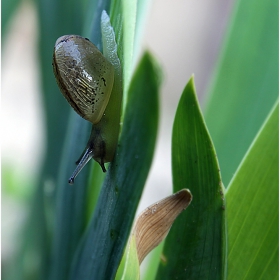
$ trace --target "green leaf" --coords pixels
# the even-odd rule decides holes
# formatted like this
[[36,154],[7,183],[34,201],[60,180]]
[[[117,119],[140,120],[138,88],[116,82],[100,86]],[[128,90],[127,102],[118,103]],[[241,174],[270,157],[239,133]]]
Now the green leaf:
[[[104,9],[109,15],[108,11],[111,5],[111,0],[88,0],[88,5],[86,5],[86,12],[87,10],[86,16],[84,21],[83,36],[90,38],[91,42],[92,42],[97,46],[100,51],[102,51],[103,47],[102,48],[101,31],[101,14]],[[120,32],[122,31],[119,29],[114,29]]]
[[[101,48],[100,16],[103,9],[112,11],[112,24],[117,35],[118,52],[123,63],[123,33],[122,29],[123,23],[121,1],[114,1],[112,6],[110,0],[75,1],[39,0],[37,5],[39,17],[39,59],[41,66],[41,72],[46,129],[46,151],[41,173],[38,182],[25,232],[26,237],[17,263],[19,275],[25,275],[27,279],[37,279],[38,277],[47,278],[65,279],[68,275],[70,264],[75,250],[96,203],[99,185],[102,178],[94,181],[96,189],[93,194],[92,189],[87,190],[89,175],[88,168],[84,169],[75,183],[75,187],[70,187],[67,182],[68,177],[73,171],[75,162],[80,155],[85,145],[90,132],[89,123],[83,120],[73,112],[69,113],[71,109],[59,91],[52,71],[51,60],[53,48],[57,38],[66,34],[80,34],[87,37]],[[52,191],[49,196],[45,196],[44,190],[51,186]],[[95,195],[93,199],[86,196]],[[26,274],[22,273],[25,269]],[[125,13],[129,16],[129,12]]]
[[278,187],[279,179],[279,126],[278,117],[279,105],[277,103],[258,134],[241,164],[226,193],[227,203],[228,239],[228,279],[278,279],[279,273],[279,246],[278,242],[279,230],[279,191]]
[[148,11],[153,2],[148,0],[140,0],[142,1],[137,1],[137,7],[136,24],[135,28],[136,28],[135,32],[134,43],[134,53],[133,66],[135,65],[138,60],[139,54],[141,50],[141,42],[143,34],[144,30],[145,32],[146,21],[145,21],[147,17]]
[[[98,195],[99,191],[100,179],[96,180],[94,185],[88,184],[91,181],[89,169],[90,165],[86,166],[76,180],[74,186],[69,186],[68,179],[75,168],[75,163],[86,145],[90,132],[90,123],[81,118],[73,111],[70,119],[63,151],[59,175],[55,214],[54,234],[52,244],[52,265],[50,271],[51,279],[67,279],[70,269],[73,257],[88,222],[88,216],[93,215],[87,211],[94,209],[97,197],[89,199],[87,195],[92,193],[92,190],[88,190],[88,186],[95,187],[94,195]],[[88,14],[92,15],[94,23],[98,17],[100,24],[102,11],[106,8],[107,2],[104,2],[96,8],[91,4]],[[94,42],[101,42],[100,32],[92,32],[93,28],[86,30],[91,33],[84,35]],[[99,174],[102,179],[100,172],[96,171],[95,174]],[[83,142],[85,146],[81,146]]]
[[118,56],[121,62],[122,67],[124,64],[124,54],[123,39],[124,35],[123,24],[123,20],[122,0],[115,0],[117,1],[112,1],[110,8],[110,14],[109,12],[110,18],[110,22],[114,29],[116,42],[118,46]]
[[173,190],[175,192],[183,188],[187,188],[191,191],[193,198],[190,207],[177,218],[166,239],[156,280],[157,279],[224,279],[226,263],[225,255],[226,249],[225,212],[225,205],[221,178],[215,150],[201,113],[195,92],[193,76],[185,88],[179,102],[173,126],[172,145],[172,156]]
[[[135,28],[137,9],[137,1],[126,0],[122,0],[123,22],[123,30],[124,36],[123,40],[124,56],[124,66],[123,64],[124,70],[123,68],[124,75],[123,73],[124,79],[124,92],[127,92],[131,77],[132,71],[132,66],[134,54],[134,46]],[[124,98],[124,103],[126,103],[126,99],[127,95],[125,93]]]
[[150,54],[145,53],[142,58],[134,74],[129,90],[128,99],[126,109],[126,116],[124,120],[121,137],[115,157],[110,166],[99,196],[98,202],[95,209],[93,217],[85,235],[78,249],[72,266],[71,279],[112,279],[117,271],[130,230],[138,204],[148,173],[151,163],[155,145],[158,121],[158,106],[159,70]]
[[89,222],[91,218],[97,203],[102,184],[104,180],[106,174],[104,173],[97,162],[93,161],[92,160],[92,165],[93,167],[90,174],[89,178],[87,200],[86,204],[87,210],[87,218],[86,216],[87,223]]
[[144,272],[142,277],[144,278],[141,278],[147,280],[154,279],[155,279],[157,273],[158,267],[160,260],[161,254],[163,250],[164,244],[165,241],[164,241],[156,247],[147,257],[147,260],[145,260],[147,267]]
[[122,47],[118,51],[118,55],[123,67],[123,86],[124,90],[123,99],[123,112],[122,117],[124,117],[125,110],[125,106],[127,102],[128,87],[130,83],[132,72],[132,67],[135,57],[134,52],[134,48],[135,32],[137,24],[137,20],[136,16],[137,12],[137,0],[120,0],[114,1],[112,3],[110,12],[112,25],[118,29],[124,31],[120,33],[116,32],[116,43]]
[[126,247],[124,255],[121,261],[121,263],[117,272],[115,280],[132,280],[130,279],[136,280],[140,279],[140,267],[138,259],[136,244],[135,235],[132,235],[129,239],[128,245]]
[[[50,279],[66,279],[69,272],[73,256],[79,241],[85,229],[86,221],[85,216],[86,218],[87,187],[88,183],[89,166],[86,166],[83,171],[83,175],[78,177],[74,186],[69,186],[68,179],[75,167],[75,162],[79,156],[81,146],[76,144],[82,142],[87,142],[87,134],[90,130],[89,126],[80,125],[80,121],[85,122],[81,118],[77,121],[77,116],[75,112],[73,112],[71,121],[68,129],[67,140],[64,147],[62,161],[60,167],[60,174],[58,182],[59,187],[57,191],[56,202],[54,228],[52,246],[52,253],[51,257],[52,261],[50,269],[51,276]],[[76,134],[72,134],[74,130]]]
[[279,79],[278,64],[278,52],[279,48],[278,41],[278,18],[278,0],[273,0],[269,1],[265,0],[241,0],[236,1],[233,16],[221,55],[211,88],[208,103],[205,110],[205,118],[212,138],[215,145],[223,176],[223,181],[226,187],[257,133],[278,96],[278,83]]

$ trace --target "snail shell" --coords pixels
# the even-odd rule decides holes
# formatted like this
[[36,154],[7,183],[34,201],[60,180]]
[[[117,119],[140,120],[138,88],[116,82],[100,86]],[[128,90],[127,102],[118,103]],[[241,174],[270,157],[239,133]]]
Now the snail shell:
[[66,35],[57,39],[54,49],[53,58],[53,68],[56,79],[62,93],[69,103],[80,116],[94,124],[97,124],[100,120],[109,101],[114,81],[114,68],[110,62],[104,57],[94,44],[93,44],[87,39],[77,35]]

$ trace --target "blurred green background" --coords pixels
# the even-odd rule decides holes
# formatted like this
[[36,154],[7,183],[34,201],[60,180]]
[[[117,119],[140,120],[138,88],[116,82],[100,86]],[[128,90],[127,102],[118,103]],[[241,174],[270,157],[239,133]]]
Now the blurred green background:
[[[86,185],[87,173],[79,177],[80,187],[69,190],[64,177],[74,163],[75,154],[80,152],[83,147],[74,144],[77,140],[83,143],[89,129],[87,123],[70,111],[70,107],[59,92],[51,68],[52,51],[56,38],[66,33],[91,34],[85,28],[89,29],[92,16],[90,7],[85,11],[88,3],[95,5],[98,0],[87,1],[65,0],[7,1],[2,4],[2,112],[3,116],[2,167],[2,268],[5,269],[25,235],[25,245],[21,259],[24,267],[31,272],[42,263],[46,272],[51,245],[56,248],[56,243],[50,238],[54,230],[69,229],[61,225],[65,220],[63,214],[54,226],[55,197],[57,189],[63,190],[58,206],[71,222],[70,228],[80,235],[84,225],[80,215],[85,212],[84,199],[87,195],[81,187]],[[136,33],[137,37],[143,36],[136,48],[140,53],[144,49],[149,48],[162,66],[164,78],[160,99],[160,127],[153,165],[139,206],[139,210],[172,193],[171,164],[171,132],[176,109],[182,91],[190,76],[194,73],[197,92],[220,165],[223,184],[227,187],[235,171],[271,109],[278,95],[278,3],[274,0],[250,0],[228,1],[178,1],[175,5],[166,1],[155,1],[149,4],[146,17],[141,18],[144,23],[142,32]],[[250,165],[253,170],[258,166],[264,172],[276,170],[276,138],[270,139],[275,130],[272,126],[267,136],[274,144],[268,147],[272,156],[262,161]],[[265,191],[270,182],[260,182],[245,168],[245,178],[257,180],[250,186],[240,182],[237,173],[236,194],[245,190],[249,201],[255,189]],[[266,210],[276,206],[277,175],[274,171],[270,180],[273,184],[273,192],[269,193],[274,199],[262,206]],[[117,19],[121,10],[113,0],[111,17],[115,30],[120,31]],[[257,236],[259,229],[252,227],[254,220],[247,219],[246,206],[237,220],[246,219],[248,229],[255,229],[251,235]],[[130,57],[129,48],[125,52],[125,83],[128,83]],[[19,234],[26,216],[31,216],[25,234]],[[78,206],[76,220],[72,224],[73,207],[70,212],[73,200]],[[133,21],[134,9],[127,7],[125,18]],[[236,202],[226,212],[234,218]],[[234,262],[240,259],[237,253],[228,265],[234,268]],[[249,246],[247,235],[241,242],[241,247]],[[93,30],[98,33],[99,14],[97,16]],[[276,241],[269,238],[265,242],[276,248]],[[270,222],[263,209],[259,216]],[[102,8],[109,9],[109,1],[104,0]],[[254,259],[261,263],[262,250]],[[94,33],[93,40],[99,40],[99,35]],[[237,237],[237,233],[228,236],[233,240]],[[252,268],[250,264],[243,262],[245,268]],[[139,130],[144,131],[144,125],[138,125]],[[275,110],[274,126],[278,121]],[[67,151],[61,161],[62,150]],[[69,195],[70,204],[64,203]],[[120,56],[124,46],[120,43]],[[95,192],[97,188],[91,186],[90,190]],[[119,174],[126,171],[124,167]],[[262,201],[261,195],[257,198]],[[270,163],[274,168],[269,168]]]

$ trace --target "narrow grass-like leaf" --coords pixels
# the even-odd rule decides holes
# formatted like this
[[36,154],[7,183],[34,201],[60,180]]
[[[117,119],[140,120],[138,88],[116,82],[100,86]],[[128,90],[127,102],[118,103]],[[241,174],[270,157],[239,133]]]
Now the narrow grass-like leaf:
[[[60,0],[61,1],[49,0],[38,0],[38,8],[40,24],[39,40],[40,64],[42,69],[43,103],[45,112],[46,126],[46,138],[47,148],[45,160],[46,162],[43,167],[45,176],[52,180],[57,180],[59,169],[57,164],[54,164],[60,162],[61,153],[65,138],[67,125],[69,117],[70,107],[60,92],[53,74],[52,63],[52,55],[55,42],[58,37],[67,34],[81,34],[81,30],[83,25],[83,10],[81,6],[77,1],[73,0],[67,2]],[[61,13],[61,11],[67,11],[67,13]]]
[[72,266],[71,279],[111,279],[115,276],[130,230],[137,207],[148,173],[151,164],[155,143],[158,121],[158,102],[159,70],[150,54],[145,53],[135,72],[130,86],[126,111],[120,142],[114,159],[110,166],[95,209],[93,218],[81,243],[77,252]]
[[100,51],[103,49],[101,37],[101,22],[100,20],[102,11],[104,10],[108,13],[111,4],[111,0],[89,0],[88,3],[86,16],[84,21],[83,36],[90,38],[92,42],[93,43],[97,46]]
[[[85,146],[81,146],[82,142],[86,145],[90,132],[90,123],[82,119],[73,111],[71,115],[70,123],[66,140],[62,159],[58,184],[58,192],[56,204],[56,212],[54,232],[52,256],[51,279],[67,279],[73,257],[84,230],[87,223],[88,208],[86,203],[90,201],[87,197],[88,192],[87,188],[89,179],[89,164],[78,177],[74,186],[69,186],[68,179],[75,167],[75,162],[79,157]],[[103,2],[103,4],[96,7],[90,6],[93,10],[89,10],[88,13],[93,16],[93,23],[97,17],[101,18],[101,12],[106,8],[107,2]],[[100,33],[85,28],[91,34],[82,34],[98,45],[101,40]],[[94,208],[94,204],[91,204],[90,209]],[[99,179],[96,184],[100,183]],[[97,187],[96,193],[99,192]]]
[[212,138],[215,145],[223,176],[223,183],[227,186],[238,166],[253,140],[278,96],[278,89],[279,73],[278,69],[279,33],[278,15],[279,11],[277,0],[273,0],[269,1],[265,0],[237,0],[235,4],[234,12],[225,43],[214,78],[205,112],[205,118]]
[[[124,39],[123,37],[124,57],[124,92],[127,92],[131,77],[132,71],[132,66],[134,54],[134,42],[136,22],[137,6],[137,1],[126,0],[122,0],[123,21]],[[126,95],[124,95],[124,101],[126,104]]]
[[[38,275],[43,272],[47,274],[48,272],[47,265],[49,254],[49,242],[47,234],[47,227],[46,218],[43,206],[44,204],[44,194],[41,189],[37,189],[34,195],[34,200],[30,208],[30,212],[24,227],[20,233],[22,237],[18,255],[16,257],[15,262],[12,268],[10,268],[11,272],[10,278],[6,279],[38,279]],[[47,279],[47,277],[43,277],[40,279]]]
[[[73,112],[68,131],[68,140],[65,144],[63,155],[63,159],[60,168],[60,174],[58,182],[59,187],[57,192],[56,201],[55,216],[54,233],[52,245],[52,262],[50,279],[67,279],[69,272],[72,259],[79,241],[85,229],[86,221],[86,216],[87,188],[88,182],[89,166],[86,166],[83,172],[83,176],[79,176],[73,186],[69,186],[68,179],[75,167],[75,163],[81,152],[81,147],[77,143],[88,141],[87,140],[90,129],[89,122],[86,126],[81,123],[86,121],[82,119],[74,112]],[[76,133],[73,135],[73,130]]]
[[160,261],[161,254],[163,250],[165,241],[163,241],[159,246],[154,249],[147,257],[146,264],[148,264],[146,269],[143,272],[142,279],[147,280],[155,279],[156,277],[157,272],[159,263]]
[[118,46],[118,56],[121,62],[122,67],[124,65],[123,40],[124,35],[123,34],[123,17],[122,4],[122,0],[115,0],[117,1],[112,1],[110,8],[110,14],[109,12],[110,18],[110,22],[114,29],[116,42]]
[[226,193],[227,202],[228,244],[229,253],[228,256],[228,279],[278,279],[279,275],[279,186],[279,126],[278,117],[279,105],[277,103],[258,134],[241,164]]
[[117,272],[117,274],[115,280],[131,280],[131,279],[135,280],[139,280],[140,278],[140,266],[137,253],[137,249],[135,235],[132,235],[129,239],[129,241],[126,247],[124,255],[122,259],[121,264]]
[[172,156],[173,190],[175,192],[183,188],[188,188],[194,197],[189,208],[178,217],[166,238],[159,268],[156,279],[216,279],[225,279],[226,254],[225,209],[225,204],[223,192],[223,188],[218,163],[212,141],[208,132],[202,115],[199,106],[195,92],[193,76],[185,88],[179,102],[173,126],[172,145]]
[[136,23],[137,4],[137,0],[119,0],[117,1],[113,1],[110,12],[111,20],[112,25],[118,30],[122,30],[124,32],[115,32],[116,36],[116,43],[122,47],[118,51],[119,58],[122,64],[123,68],[123,86],[124,90],[123,97],[123,112],[122,117],[124,117],[125,110],[125,106],[127,102],[128,87],[130,83],[131,76],[132,70],[132,65],[134,57],[134,44]]
[[[90,200],[86,198],[87,191],[86,186],[87,186],[88,168],[80,176],[78,185],[76,183],[74,188],[69,189],[67,182],[65,179],[66,173],[71,174],[70,167],[73,168],[71,164],[74,160],[70,154],[74,154],[75,147],[79,147],[78,143],[86,142],[86,139],[82,140],[85,134],[80,135],[77,128],[74,128],[76,122],[74,119],[72,126],[70,129],[70,133],[76,134],[72,137],[69,137],[66,143],[66,149],[63,162],[62,163],[62,170],[60,178],[64,178],[59,181],[60,190],[58,198],[56,215],[57,215],[53,247],[53,262],[52,273],[51,275],[53,279],[65,279],[68,275],[71,261],[73,257],[73,253],[82,234],[86,220],[85,210],[89,209],[93,211],[99,192],[97,187],[94,191],[95,197]],[[109,1],[98,2],[97,0],[90,3],[90,8],[88,11],[88,18],[92,17],[92,28],[84,27],[85,32],[90,32],[87,34],[83,34],[100,47],[100,15],[103,9],[108,9]],[[117,48],[122,52],[122,46],[120,43]],[[90,185],[91,188],[96,186],[100,183],[100,179],[98,184],[95,180],[95,186]],[[122,30],[117,30],[118,34],[122,34]],[[91,212],[86,214],[91,217]],[[75,135],[79,135],[79,137],[75,139]],[[90,203],[87,208],[87,202]],[[98,6],[93,7],[94,4]]]
[[[84,32],[84,36],[91,38],[92,42],[102,50],[103,49],[101,37],[101,29],[100,20],[102,11],[104,10],[108,12],[110,9],[110,22],[113,26],[116,37],[117,48],[118,56],[123,65],[123,40],[122,19],[121,0],[113,1],[113,3],[109,0],[104,1],[100,0],[94,0],[89,2],[89,7],[85,23]],[[100,169],[100,165],[93,161],[89,180],[89,184],[86,207],[87,207],[87,216],[86,220],[89,221],[95,208],[99,195],[102,183],[104,181],[105,175]]]
[[91,218],[98,200],[99,195],[101,188],[103,182],[106,174],[101,170],[100,165],[96,162],[92,160],[92,166],[93,166],[89,177],[89,181],[88,185],[89,185],[87,197],[86,207],[87,209],[87,215],[86,219],[88,223],[89,222]]
[[151,4],[152,6],[152,1],[146,0],[138,0],[137,3],[137,8],[136,23],[136,27],[134,41],[134,51],[133,66],[135,65],[139,57],[139,53],[141,49],[141,40],[142,38],[147,16],[148,11],[150,7]]

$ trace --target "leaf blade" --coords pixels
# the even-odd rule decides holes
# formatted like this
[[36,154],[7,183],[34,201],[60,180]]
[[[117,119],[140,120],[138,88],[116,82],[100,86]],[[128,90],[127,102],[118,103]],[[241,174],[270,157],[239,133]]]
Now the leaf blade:
[[179,103],[174,122],[172,140],[172,161],[173,183],[173,190],[176,191],[182,187],[190,189],[193,196],[193,200],[188,210],[182,214],[175,222],[165,242],[163,253],[163,257],[166,261],[161,261],[156,279],[170,279],[170,277],[178,279],[224,279],[225,275],[226,260],[225,257],[226,251],[225,220],[223,190],[221,178],[214,148],[209,135],[202,116],[195,93],[193,76],[185,88]]
[[278,273],[278,235],[279,231],[278,200],[279,196],[278,185],[278,147],[278,103],[263,126],[249,150],[239,168],[236,175],[231,182],[226,194],[228,205],[227,217],[228,223],[229,262],[228,267],[228,279],[245,278],[272,279],[277,277]]
[[[278,63],[278,51],[279,47],[278,42],[278,1],[271,1],[261,0],[256,3],[254,0],[240,0],[236,2],[232,19],[228,29],[228,33],[221,54],[209,93],[209,97],[205,109],[205,118],[214,143],[215,145],[223,176],[223,181],[226,188],[232,177],[277,98],[278,94],[278,82],[279,78]],[[255,9],[251,9],[252,5]]]
[[[121,137],[115,158],[110,165],[105,181],[102,187],[99,199],[95,209],[94,216],[76,254],[72,268],[71,279],[88,279],[91,277],[95,279],[111,279],[115,276],[130,230],[136,210],[151,163],[155,143],[158,120],[158,90],[159,84],[158,69],[149,53],[145,53],[133,77],[129,92],[127,107]],[[144,100],[149,100],[148,104]]]

